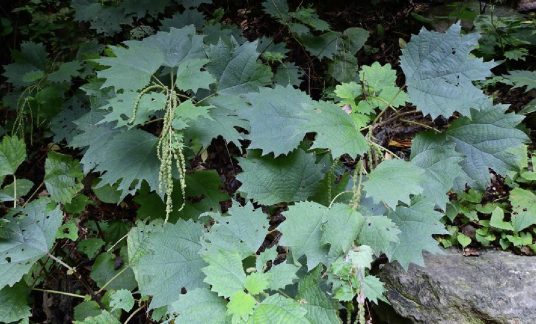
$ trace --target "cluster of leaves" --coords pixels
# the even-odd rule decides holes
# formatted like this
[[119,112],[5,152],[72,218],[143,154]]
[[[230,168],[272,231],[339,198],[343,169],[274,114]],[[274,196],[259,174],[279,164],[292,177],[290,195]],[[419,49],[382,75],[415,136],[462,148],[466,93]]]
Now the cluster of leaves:
[[[472,83],[489,77],[497,64],[470,56],[480,37],[476,34],[461,35],[458,23],[442,34],[425,30],[414,36],[402,51],[401,66],[405,76],[407,93],[396,85],[396,72],[388,65],[357,66],[353,60],[368,34],[359,28],[336,33],[308,7],[291,12],[285,1],[268,0],[264,4],[265,11],[283,24],[314,57],[332,59],[332,69],[345,60],[354,64],[341,79],[334,91],[335,101],[317,101],[295,87],[300,79],[290,73],[285,46],[269,39],[247,42],[234,28],[212,21],[197,24],[200,12],[189,8],[205,1],[182,1],[186,10],[163,23],[159,33],[108,48],[100,59],[92,55],[102,51],[96,43],[80,50],[82,59],[57,65],[49,60],[43,44],[25,43],[4,74],[16,89],[5,100],[19,117],[11,135],[4,135],[0,145],[0,184],[12,179],[0,191],[0,200],[16,205],[0,221],[0,322],[29,321],[28,294],[44,282],[44,275],[60,265],[84,284],[87,280],[62,249],[54,246],[57,239],[69,240],[94,263],[89,276],[99,290],[70,295],[85,300],[75,308],[75,323],[118,323],[124,312],[136,313],[148,307],[155,321],[182,323],[340,323],[339,307],[351,314],[355,300],[363,323],[364,301],[385,301],[383,284],[370,271],[373,261],[382,254],[406,268],[412,263],[424,266],[423,251],[442,253],[433,235],[449,234],[440,218],[459,204],[449,204],[448,192],[455,191],[467,200],[491,184],[490,170],[505,177],[525,168],[527,135],[518,127],[523,117],[506,111],[508,106],[496,104]],[[409,161],[401,160],[376,143],[373,134],[385,112],[405,105],[408,101],[430,117],[461,115],[443,132],[420,132],[414,140]],[[73,5],[80,20],[88,20],[97,32],[115,31],[110,25],[161,12],[170,1],[97,2],[76,0]],[[242,171],[237,176],[240,197],[221,191],[222,181],[216,171],[191,169],[189,162],[219,137],[238,148],[248,140],[246,153],[235,157]],[[55,142],[47,154],[43,184],[50,196],[32,200],[32,183],[14,176],[28,154],[22,137],[35,126],[24,124],[42,114],[46,122],[37,122]],[[518,233],[534,223],[534,194],[521,188],[510,192],[512,211],[495,204],[484,240],[494,230],[503,230],[508,241],[525,240],[528,232]],[[92,201],[90,192],[103,203],[128,204],[130,195],[137,206],[136,224],[115,219],[104,222],[82,213]],[[275,225],[260,206],[284,206],[284,222]],[[61,148],[81,149],[81,160],[56,152]],[[355,168],[349,171],[338,161],[344,156],[354,161]],[[80,88],[69,91],[73,76],[85,81]],[[231,207],[223,214],[221,201],[230,202]],[[527,171],[522,173],[523,180],[532,181]],[[504,212],[511,212],[511,224],[505,219]],[[18,198],[26,196],[26,202],[18,207]],[[463,194],[468,185],[474,190]],[[311,35],[311,29],[324,34]],[[276,234],[280,239],[267,241]]]
[[[531,162],[532,171],[528,169],[527,160],[523,161],[521,171],[507,173],[505,181],[509,192],[491,200],[483,194],[472,189],[462,194],[448,205],[446,212],[448,219],[447,229],[451,235],[440,239],[441,245],[448,247],[459,243],[463,247],[478,243],[484,246],[494,245],[504,249],[515,248],[527,254],[531,252],[523,249],[529,248],[536,254],[536,246],[533,239],[534,228],[531,226],[536,224],[536,195],[532,185],[536,178],[536,174],[533,170],[536,160],[533,155]],[[492,194],[498,194],[497,187]],[[462,232],[458,231],[461,223]],[[456,227],[450,224],[459,224]]]

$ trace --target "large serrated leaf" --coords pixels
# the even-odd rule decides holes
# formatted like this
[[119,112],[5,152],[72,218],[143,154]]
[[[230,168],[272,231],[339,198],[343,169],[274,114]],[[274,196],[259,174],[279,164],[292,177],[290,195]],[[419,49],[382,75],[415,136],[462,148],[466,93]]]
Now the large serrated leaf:
[[72,323],[77,324],[120,324],[121,322],[115,317],[111,314],[105,310],[103,310],[101,314],[97,316],[91,317],[87,317],[85,320],[81,321],[75,321]]
[[43,73],[47,67],[48,62],[46,49],[44,43],[24,42],[21,46],[21,51],[14,51],[13,55],[15,63],[3,66],[5,71],[3,75],[15,86],[21,86],[19,87],[28,86],[34,82],[27,80],[26,76],[32,73]]
[[63,220],[63,214],[58,206],[54,209],[50,209],[47,205],[51,202],[46,199],[41,199],[29,203],[25,208],[19,207],[11,210],[9,214],[3,218],[9,222],[4,225],[4,232],[7,236],[0,239],[0,289],[8,285],[12,286],[22,278],[40,258],[46,255],[53,244],[55,240],[56,234]]
[[[163,60],[162,65],[169,67],[177,67],[180,63],[195,59],[202,59],[206,58],[203,42],[203,36],[195,35],[195,28],[192,26],[187,26],[180,29],[171,28],[169,32],[159,32],[155,35],[149,36],[142,41],[143,44],[152,48],[158,49],[163,56]],[[129,45],[135,42],[127,42],[126,44]],[[158,55],[155,59],[156,61],[159,57]]]
[[455,112],[459,112],[465,115],[469,114],[469,108],[479,108],[487,97],[480,89],[473,85],[472,81],[483,80],[491,75],[491,69],[499,64],[492,62],[484,62],[479,58],[470,58],[469,54],[477,46],[480,35],[474,33],[465,35],[461,34],[461,23],[453,24],[444,34],[427,30],[423,28],[418,35],[414,35],[411,40],[402,51],[400,63],[406,77],[406,82],[410,99],[425,115],[430,114],[433,119],[441,115],[448,118]]
[[455,179],[464,175],[460,163],[464,159],[463,155],[455,151],[455,145],[446,141],[445,136],[432,133],[433,132],[425,132],[417,135],[412,142],[411,155],[411,163],[423,169],[426,182],[422,183],[424,190],[422,196],[427,200],[438,206],[444,211],[448,202],[449,202],[448,191],[452,189]]
[[262,204],[269,205],[282,202],[303,201],[316,192],[316,190],[321,184],[323,177],[321,165],[315,163],[315,158],[300,149],[298,149],[286,156],[275,158],[268,156],[261,157],[260,151],[256,150],[248,151],[248,158],[237,158],[243,171],[236,177],[242,184],[239,190],[247,195],[248,199],[253,199]]
[[392,209],[395,209],[399,201],[408,204],[410,201],[410,196],[419,194],[423,192],[422,184],[426,180],[424,176],[424,170],[417,166],[402,160],[385,160],[376,167],[370,174],[363,186],[367,194],[367,197],[372,197],[375,203],[383,202]]
[[113,185],[119,182],[118,190],[121,191],[120,201],[129,193],[135,193],[140,187],[143,180],[147,181],[152,190],[158,190],[158,177],[160,162],[158,159],[156,152],[157,137],[147,132],[137,129],[133,129],[120,133],[107,143],[99,155],[99,160],[95,169],[96,172],[102,172],[101,181],[96,187],[99,188],[108,185]]
[[354,210],[351,206],[337,203],[327,210],[326,215],[326,222],[322,228],[323,233],[321,239],[320,244],[330,244],[329,259],[332,261],[347,253],[357,237],[364,223],[364,218],[360,213]]
[[255,310],[253,315],[247,323],[248,324],[264,324],[281,323],[304,324],[311,324],[311,322],[305,317],[307,310],[301,306],[298,302],[292,299],[286,298],[278,294],[269,297],[262,301],[262,302]]
[[75,159],[68,155],[61,154],[54,152],[50,152],[45,162],[45,175],[44,182],[49,193],[53,201],[61,203],[69,203],[76,193],[83,189],[82,179],[83,177],[83,173],[80,167],[80,163]]
[[290,248],[293,257],[296,261],[304,255],[307,257],[307,266],[309,270],[315,268],[319,263],[328,264],[328,260],[327,256],[329,250],[327,246],[321,246],[320,241],[322,234],[321,228],[326,220],[326,207],[317,203],[309,202],[301,202],[289,207],[289,211],[283,212],[286,219],[278,228],[282,234],[280,244]]
[[295,299],[304,300],[303,306],[307,311],[305,318],[309,320],[313,324],[339,324],[341,323],[334,307],[335,304],[331,298],[326,295],[320,288],[322,280],[322,267],[317,267],[300,281],[298,285],[298,294]]
[[0,143],[0,179],[7,175],[14,175],[17,169],[20,165],[26,158],[26,146],[23,140],[16,137],[3,136],[2,140]]
[[174,321],[177,324],[226,324],[226,311],[227,311],[225,299],[220,297],[214,292],[207,289],[198,288],[186,294],[181,300],[174,303],[168,307],[168,312],[172,314],[178,314]]
[[369,216],[365,218],[365,222],[358,236],[358,243],[362,245],[366,245],[371,247],[376,255],[379,255],[389,249],[391,245],[399,242],[399,237],[400,231],[395,223],[385,216]]
[[203,235],[201,242],[204,247],[202,254],[216,254],[218,250],[223,250],[229,252],[237,251],[243,259],[250,256],[256,252],[262,244],[268,233],[269,223],[267,215],[263,213],[261,209],[255,210],[252,204],[248,203],[243,207],[238,206],[236,201],[228,211],[229,216],[223,216],[218,213],[212,213],[208,215],[216,222],[211,227],[209,232]]
[[515,154],[515,150],[521,148],[528,139],[527,135],[516,127],[524,117],[511,113],[505,113],[508,107],[504,105],[493,105],[489,103],[479,110],[471,110],[470,117],[462,117],[453,122],[446,133],[448,138],[456,143],[455,150],[467,156],[461,163],[463,170],[475,183],[476,188],[483,190],[489,185],[491,180],[488,169],[492,169],[500,175],[505,175],[509,171],[518,171],[519,157]]
[[271,83],[272,73],[270,68],[258,60],[259,54],[257,51],[257,42],[247,42],[242,45],[237,45],[235,42],[227,43],[221,39],[217,45],[211,45],[207,52],[208,56],[211,61],[206,67],[207,71],[216,77],[217,81],[216,91],[221,94],[241,94],[257,90],[258,88]]
[[122,89],[125,91],[136,91],[141,89],[148,85],[152,76],[165,61],[165,57],[159,49],[136,41],[125,42],[129,47],[128,49],[120,47],[111,46],[112,51],[117,56],[113,57],[106,57],[95,60],[100,64],[111,67],[97,73],[98,77],[106,79],[105,83],[101,86],[104,88],[112,85],[116,91]]
[[23,319],[28,319],[31,315],[31,309],[28,305],[28,288],[25,283],[21,282],[11,287],[5,287],[0,290],[0,322],[7,323],[17,322]]
[[136,264],[132,266],[138,276],[145,276],[143,282],[138,281],[141,293],[153,296],[151,303],[151,308],[156,308],[168,305],[180,299],[182,289],[190,290],[207,287],[203,280],[204,274],[200,271],[206,264],[198,254],[202,247],[199,240],[203,232],[203,225],[190,221],[179,220],[176,224],[166,223],[162,232],[152,232],[142,243],[143,252],[138,254]]
[[209,265],[201,270],[207,275],[204,281],[212,286],[211,290],[217,292],[219,296],[230,297],[235,294],[235,293],[244,289],[244,283],[246,279],[246,275],[243,268],[242,262],[242,258],[238,252],[230,252],[222,250],[219,250],[214,253],[204,254],[203,258]]
[[400,241],[396,243],[392,243],[386,253],[391,261],[398,261],[403,268],[407,270],[410,262],[424,267],[424,260],[422,254],[423,250],[436,254],[442,252],[432,235],[445,234],[449,234],[440,220],[444,215],[434,210],[434,204],[422,199],[420,199],[407,207],[399,206],[395,211],[391,211],[386,215],[400,228]]
[[273,152],[275,156],[287,154],[296,148],[307,133],[312,132],[317,133],[316,139],[312,148],[326,148],[331,149],[333,156],[338,157],[345,153],[355,156],[363,153],[368,149],[368,144],[349,116],[337,106],[331,103],[314,101],[306,94],[289,86],[285,88],[277,86],[273,89],[269,88],[262,88],[259,93],[250,93],[247,97],[252,106],[238,111],[239,116],[250,121],[251,131],[247,138],[251,140],[250,148],[262,149],[264,155]]

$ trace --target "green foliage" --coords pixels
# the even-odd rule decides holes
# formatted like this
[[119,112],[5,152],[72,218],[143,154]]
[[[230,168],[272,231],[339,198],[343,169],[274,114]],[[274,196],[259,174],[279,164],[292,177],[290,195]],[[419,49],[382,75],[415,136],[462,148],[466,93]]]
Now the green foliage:
[[282,202],[303,201],[313,194],[318,188],[323,177],[321,172],[322,166],[315,163],[314,157],[301,149],[297,149],[286,156],[275,158],[268,156],[261,157],[259,150],[249,151],[247,158],[238,158],[244,172],[237,176],[237,180],[242,183],[241,192],[245,193],[248,197],[266,205],[275,204]]
[[54,152],[50,152],[45,163],[45,177],[44,182],[49,193],[53,201],[61,203],[70,203],[72,199],[83,187],[82,181],[83,173],[80,169],[80,164],[70,156],[61,154]]
[[383,202],[390,208],[395,209],[399,201],[409,205],[411,195],[418,195],[424,191],[421,184],[425,182],[424,174],[424,170],[410,163],[400,160],[388,160],[379,164],[369,176],[368,180],[364,184],[363,188],[367,193],[367,197],[372,197],[375,203]]
[[[76,0],[49,18],[58,25],[35,32],[35,38],[47,43],[23,42],[3,74],[14,90],[3,98],[7,116],[16,117],[0,128],[0,205],[9,212],[0,221],[0,321],[29,321],[31,289],[51,288],[45,277],[67,268],[67,274],[100,289],[94,294],[85,286],[64,293],[86,300],[75,308],[75,323],[118,323],[124,314],[140,316],[148,309],[154,322],[235,324],[292,323],[313,324],[340,323],[340,310],[364,324],[365,302],[387,301],[384,284],[372,274],[381,255],[407,269],[411,263],[424,266],[423,251],[442,253],[439,247],[489,245],[536,253],[533,237],[536,223],[535,158],[527,159],[528,132],[521,126],[522,117],[497,104],[473,83],[488,89],[500,82],[529,91],[535,88],[533,71],[515,70],[489,80],[495,51],[511,62],[530,58],[531,27],[514,20],[502,22],[482,38],[477,33],[462,34],[458,23],[442,34],[423,30],[403,46],[401,61],[404,78],[388,63],[364,65],[356,59],[370,32],[355,26],[338,32],[310,6],[290,7],[286,0],[268,0],[263,3],[264,12],[282,26],[280,32],[250,42],[249,26],[231,26],[224,10],[205,0],[112,1]],[[422,128],[434,128],[414,136],[409,160],[406,149],[392,149],[399,123],[413,123],[403,141]],[[55,36],[47,41],[46,32],[83,25],[72,44]],[[402,119],[413,105],[431,118],[444,117],[446,123]],[[48,1],[19,8],[37,18],[33,8],[46,9]],[[37,19],[25,29],[31,33],[43,22]],[[489,28],[486,21],[477,19],[476,29]],[[312,96],[299,89],[303,77]],[[252,23],[248,9],[237,14]],[[461,10],[458,17],[466,20],[469,11]],[[459,228],[474,226],[474,233]],[[521,114],[532,112],[530,103]],[[302,54],[308,61],[296,60]]]
[[481,59],[475,58],[469,58],[469,53],[477,44],[480,36],[476,34],[460,35],[461,24],[453,24],[444,34],[424,30],[412,39],[402,51],[401,66],[406,76],[406,82],[410,99],[425,115],[430,114],[433,119],[441,115],[449,118],[455,111],[468,116],[470,108],[481,107],[486,98],[485,94],[473,85],[473,81],[482,80],[491,75],[490,70],[498,64],[492,62],[485,62]]
[[[40,258],[48,254],[54,243],[58,229],[62,222],[63,216],[59,206],[53,206],[49,205],[50,201],[46,199],[39,199],[29,204],[25,207],[18,207],[13,209],[2,219],[8,222],[3,226],[5,235],[0,241],[0,279],[0,290],[7,286],[13,286],[23,277]],[[19,213],[23,217],[18,217]]]

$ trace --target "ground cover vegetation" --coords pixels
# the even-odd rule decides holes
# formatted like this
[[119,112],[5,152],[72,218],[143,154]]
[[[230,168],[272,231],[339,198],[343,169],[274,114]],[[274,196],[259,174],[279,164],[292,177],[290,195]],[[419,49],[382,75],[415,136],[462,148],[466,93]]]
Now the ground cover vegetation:
[[[492,3],[482,3],[478,11],[456,3],[446,18],[453,23],[443,32],[433,31],[433,19],[425,18],[414,5],[396,1],[340,4],[334,7],[323,3],[272,0],[256,3],[201,0],[115,1],[74,0],[70,1],[39,0],[2,5],[3,66],[0,113],[0,322],[11,323],[254,323],[376,323],[371,303],[387,302],[384,285],[375,274],[380,263],[397,262],[406,270],[410,264],[424,265],[423,252],[440,253],[442,247],[458,246],[465,253],[476,254],[480,248],[493,247],[530,255],[536,254],[536,163],[531,140],[536,104],[536,74],[535,69],[536,19],[529,15],[495,16]],[[473,27],[461,28],[469,20]]]

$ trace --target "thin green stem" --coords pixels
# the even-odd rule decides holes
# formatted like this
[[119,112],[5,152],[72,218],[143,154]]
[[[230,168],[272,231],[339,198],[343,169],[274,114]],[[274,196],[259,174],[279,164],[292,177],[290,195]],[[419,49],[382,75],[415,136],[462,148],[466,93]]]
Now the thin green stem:
[[18,207],[17,206],[17,180],[16,175],[13,175],[14,192],[14,208]]
[[126,324],[132,320],[136,314],[145,308],[145,306],[142,306],[137,309],[128,317],[124,323],[125,324]]
[[51,293],[64,295],[76,298],[84,299],[85,301],[86,297],[86,296],[81,295],[72,293],[63,292],[59,291],[51,290],[36,288],[31,288],[31,290],[36,291]]
[[48,256],[52,259],[60,264],[66,268],[73,274],[76,272],[76,269],[70,266],[61,260],[50,253],[47,253]]
[[404,119],[400,119],[400,121],[411,124],[417,125],[424,128],[432,130],[438,133],[442,133],[443,132],[435,128],[425,124],[414,121]]
[[339,197],[344,194],[351,193],[353,193],[353,191],[343,191],[336,195],[330,203],[328,207],[328,209],[332,209],[331,208],[333,204],[337,199]]
[[96,294],[99,294],[105,290],[107,286],[121,275],[128,269],[130,268],[130,265],[127,265],[119,272],[115,275],[107,282],[101,287],[99,291],[96,292]]

